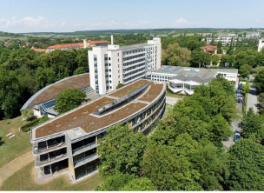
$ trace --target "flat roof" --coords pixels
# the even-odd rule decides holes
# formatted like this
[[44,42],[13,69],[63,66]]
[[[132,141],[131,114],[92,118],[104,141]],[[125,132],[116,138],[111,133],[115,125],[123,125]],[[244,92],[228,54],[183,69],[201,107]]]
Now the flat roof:
[[65,78],[61,80],[47,86],[43,88],[36,93],[25,103],[21,109],[22,110],[33,107],[35,105],[41,104],[42,103],[46,101],[52,100],[52,99],[56,98],[61,91],[66,88],[76,88],[81,89],[90,86],[90,78],[89,73],[84,73],[86,74],[82,74]]
[[192,81],[200,83],[204,82],[208,82],[213,78],[219,73],[233,73],[237,74],[238,73],[238,69],[214,69],[194,68],[186,67],[166,66],[161,66],[163,67],[152,72],[155,74],[155,73],[164,74],[169,74],[173,77],[172,78],[171,80],[176,79],[182,81]]
[[[86,104],[71,111],[59,116],[44,123],[32,129],[32,139],[40,138],[62,132],[67,131],[74,128],[80,128],[87,133],[99,130],[110,126],[138,112],[147,106],[160,95],[165,88],[165,83],[155,83],[151,81],[142,79],[121,88],[109,95],[104,96],[92,102]],[[125,94],[130,91],[136,90],[138,85],[143,85],[148,83],[149,87],[139,97],[133,100],[121,107],[106,114],[99,116],[92,114],[97,110],[112,102],[122,96],[114,94],[121,93]],[[133,87],[133,90],[130,88]]]
[[140,48],[147,46],[151,46],[153,44],[144,43],[140,43],[142,44],[137,44],[125,46],[121,46],[120,49],[123,51],[135,49]]

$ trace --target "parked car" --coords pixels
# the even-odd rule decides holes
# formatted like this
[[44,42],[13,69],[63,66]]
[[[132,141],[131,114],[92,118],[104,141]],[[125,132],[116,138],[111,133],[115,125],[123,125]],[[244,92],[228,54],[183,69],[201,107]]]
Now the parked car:
[[235,136],[234,141],[237,142],[240,138],[240,133],[239,132],[235,132]]

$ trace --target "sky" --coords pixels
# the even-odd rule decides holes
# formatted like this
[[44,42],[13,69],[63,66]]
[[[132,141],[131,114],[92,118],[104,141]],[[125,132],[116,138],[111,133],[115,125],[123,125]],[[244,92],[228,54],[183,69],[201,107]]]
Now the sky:
[[0,31],[16,33],[35,32],[67,32],[87,30],[120,29],[146,29],[169,28],[199,28],[203,27],[208,28],[264,28],[264,0],[0,0]]

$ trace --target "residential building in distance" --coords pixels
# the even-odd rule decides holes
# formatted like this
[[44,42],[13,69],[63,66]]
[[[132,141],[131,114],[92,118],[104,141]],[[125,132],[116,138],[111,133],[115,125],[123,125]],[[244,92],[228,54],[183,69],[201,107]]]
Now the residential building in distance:
[[86,95],[94,91],[90,86],[90,78],[89,73],[84,73],[86,74],[82,74],[69,77],[63,79],[47,86],[43,88],[36,93],[30,98],[28,100],[22,107],[20,111],[22,111],[25,109],[30,109],[32,110],[34,115],[38,118],[46,115],[50,118],[52,118],[56,117],[58,113],[52,108],[55,106],[55,100],[58,95],[63,89],[68,88],[77,88],[82,90],[86,92]]
[[31,129],[30,140],[33,146],[33,155],[35,159],[35,165],[37,169],[37,180],[42,181],[51,178],[54,174],[58,174],[67,172],[72,182],[78,181],[97,171],[96,167],[99,163],[99,157],[97,149],[99,145],[98,140],[105,136],[108,129],[112,126],[119,124],[123,125],[126,124],[136,133],[141,132],[147,136],[156,125],[156,121],[162,117],[165,110],[166,100],[166,83],[159,83],[147,80],[138,80],[115,91],[86,104],[72,110]]
[[263,48],[264,50],[264,38],[263,38],[259,40],[258,47],[258,52],[260,52]]
[[160,68],[161,64],[161,42],[160,38],[153,38],[153,40],[149,40],[145,43],[127,46],[121,46],[113,44],[113,36],[111,36],[111,45],[106,46],[96,46],[92,48],[94,49],[88,51],[89,65],[90,74],[91,86],[98,94],[105,94],[112,91],[116,89],[116,86],[120,83],[125,85],[130,83],[141,78],[145,77],[146,73]]
[[169,82],[169,86],[168,87],[172,92],[185,94],[192,95],[194,90],[195,86],[203,84],[207,84],[219,74],[221,74],[224,78],[228,80],[229,80],[237,89],[239,80],[237,76],[238,76],[238,70],[236,69],[204,69],[185,67],[166,66],[162,66],[162,68],[156,70],[151,73],[151,75],[148,75],[147,78],[148,79],[159,82]]
[[107,46],[109,42],[104,40],[97,41],[93,41],[85,39],[84,38],[83,43],[75,43],[59,44],[51,46],[48,47],[46,52],[48,52],[48,53],[58,49],[61,50],[76,49],[87,48],[95,46]]
[[236,45],[237,41],[242,41],[244,39],[249,39],[260,38],[261,35],[260,32],[257,32],[253,33],[244,35],[246,36],[242,35],[242,37],[240,37],[236,34],[219,35],[217,38],[207,37],[206,39],[202,39],[202,41],[206,41],[207,44],[211,44],[213,39],[215,43],[221,42],[223,46],[227,46],[231,44],[232,40],[233,42],[233,44]]

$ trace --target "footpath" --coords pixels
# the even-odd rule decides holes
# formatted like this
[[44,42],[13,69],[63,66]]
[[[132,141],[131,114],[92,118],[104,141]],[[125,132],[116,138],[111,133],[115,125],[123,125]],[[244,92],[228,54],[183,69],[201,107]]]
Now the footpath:
[[10,177],[15,173],[31,162],[34,161],[34,156],[33,156],[31,151],[13,160],[7,164],[0,168],[0,189],[3,184],[5,180],[6,180]]

